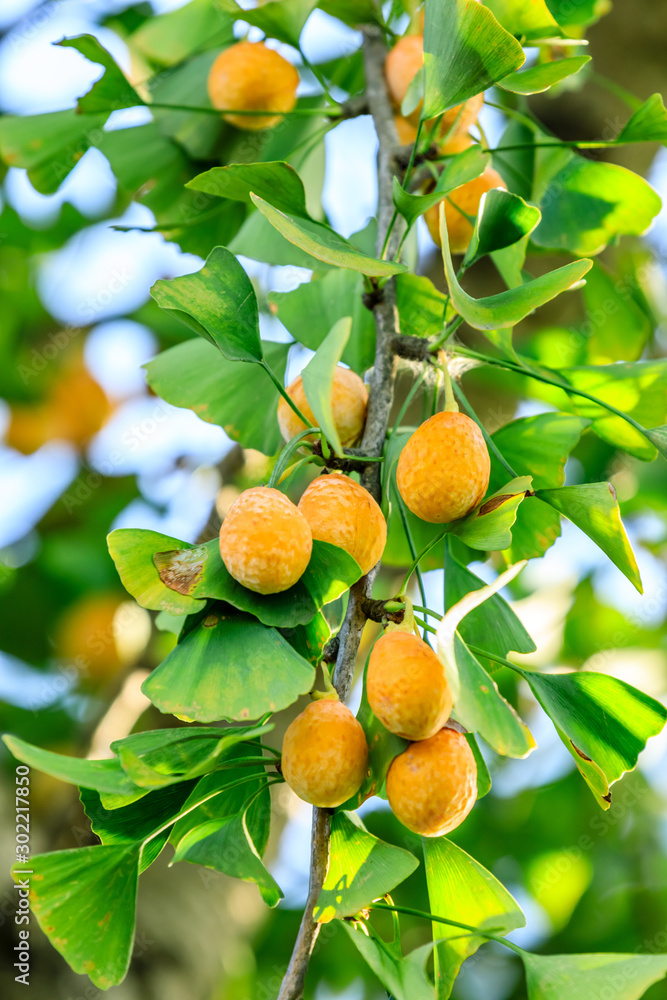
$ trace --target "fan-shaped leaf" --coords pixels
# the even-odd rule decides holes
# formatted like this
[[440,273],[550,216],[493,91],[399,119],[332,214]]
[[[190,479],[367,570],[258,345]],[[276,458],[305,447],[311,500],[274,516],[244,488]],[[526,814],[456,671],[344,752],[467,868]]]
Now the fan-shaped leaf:
[[158,668],[144,682],[142,690],[162,712],[173,714],[188,721],[208,722],[223,718],[234,720],[256,719],[268,712],[281,711],[311,689],[315,674],[314,667],[300,656],[276,630],[265,626],[250,616],[235,612],[226,605],[215,605],[184,637]]
[[367,256],[359,251],[348,241],[324,224],[283,212],[255,194],[251,194],[251,199],[261,213],[278,232],[297,247],[316,258],[334,266],[349,268],[370,276],[387,276],[406,271],[406,266],[400,263],[381,260]]
[[230,361],[260,362],[263,356],[259,333],[259,320],[257,303],[252,283],[234,255],[224,247],[216,247],[211,252],[203,268],[192,274],[183,275],[170,280],[158,280],[151,289],[151,295],[161,308],[174,311],[181,320],[220,349],[223,355]]
[[[135,912],[140,846],[136,844],[87,847],[34,856],[31,860],[32,874],[24,877],[29,881],[31,910],[45,934],[75,972],[88,975],[96,986],[105,990],[121,982],[128,969],[134,938]],[[21,866],[15,866],[12,873],[16,882],[21,885]]]
[[642,594],[643,589],[635,557],[621,521],[620,512],[613,487],[608,483],[593,483],[555,489],[537,490],[536,494],[538,498],[549,504],[583,530],[607,555],[636,588]]
[[472,0],[453,0],[444,4],[438,0],[427,0],[424,33],[425,94],[423,116],[427,119],[435,116],[479,93],[520,67],[526,59],[522,47],[499,23],[489,9]]
[[[503,934],[525,925],[525,918],[518,904],[500,882],[476,860],[446,838],[422,838],[425,868],[431,912],[482,929],[493,927]],[[439,940],[437,946],[439,972],[436,983],[438,1000],[447,1000],[461,964],[485,942],[484,938],[472,935],[461,936],[460,929],[433,922],[433,938]]]
[[540,64],[529,69],[513,73],[498,82],[498,86],[505,90],[518,94],[527,95],[544,92],[551,87],[580,72],[583,67],[592,60],[590,56],[584,55],[566,58]]
[[353,916],[374,900],[382,897],[407,878],[418,866],[419,862],[410,852],[382,841],[368,832],[355,814],[339,811],[331,818],[331,852],[329,869],[313,914],[314,918],[321,923],[327,922],[337,917]]

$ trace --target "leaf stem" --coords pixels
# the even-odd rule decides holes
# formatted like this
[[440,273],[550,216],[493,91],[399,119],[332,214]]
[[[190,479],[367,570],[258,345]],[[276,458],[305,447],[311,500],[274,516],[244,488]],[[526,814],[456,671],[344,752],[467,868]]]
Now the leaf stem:
[[253,757],[247,756],[225,762],[223,757],[222,762],[213,769],[216,771],[239,768],[250,766],[262,765],[267,766],[274,766],[278,761],[271,758],[257,756]]
[[[418,145],[423,123],[421,119],[418,125],[417,132],[412,148],[409,162],[402,180],[402,185],[407,185],[414,165]],[[398,209],[394,207],[388,228],[385,237],[380,258],[384,259],[392,233],[395,224],[398,217]],[[400,241],[396,253],[397,258],[406,234],[403,237]]]
[[480,655],[514,671],[521,672],[521,668],[519,666],[508,659],[497,654],[468,643],[468,648],[477,655]]
[[287,442],[279,454],[271,474],[268,484],[268,488],[275,488],[280,481],[284,471],[293,454],[298,450],[305,445],[305,439],[312,434],[311,429],[307,428],[297,434]]
[[442,620],[444,616],[439,613],[434,611],[430,608],[413,605],[413,610],[421,612],[426,615],[433,617],[439,620]]
[[[436,353],[442,346],[456,331],[463,324],[463,317],[458,315],[445,326],[443,332],[437,340],[433,342],[429,349],[429,353]],[[445,308],[446,310],[447,303],[445,303]]]
[[306,426],[315,430],[319,430],[304,415],[288,394],[282,383],[266,360],[262,359],[260,363],[273,382],[280,394],[285,400],[293,411]]
[[298,50],[305,68],[309,70],[318,82],[327,98],[334,105],[340,107],[340,102],[335,100],[331,94],[329,88],[325,79],[317,67],[312,64],[305,54],[300,44]]
[[264,781],[267,785],[285,781],[282,777],[273,780],[269,782],[263,774],[255,774],[240,778],[209,794],[193,803],[186,809],[182,810],[175,816],[171,818],[159,828],[149,834],[142,843],[143,846],[172,826],[179,820],[193,811],[201,805],[217,796],[225,793],[232,789],[250,781],[255,781],[259,780]]
[[443,531],[427,544],[415,558],[408,572],[401,585],[399,592],[404,593],[409,583],[411,577],[419,565],[421,561],[436,544],[444,539],[449,530],[447,526]]
[[482,433],[487,446],[506,470],[512,479],[517,478],[517,473],[506,460],[489,434],[474,410],[469,403],[460,386],[455,382],[454,389],[463,407],[467,413],[478,425]]
[[[414,570],[417,576],[419,591],[424,605],[426,605],[426,599],[425,588],[417,554],[404,503],[402,498],[399,493],[395,478],[394,482],[399,511],[404,531],[413,560],[418,560],[414,564]],[[403,594],[406,588],[405,583],[401,588],[400,593]],[[424,626],[424,639],[426,639],[426,633],[428,627]]]
[[523,954],[523,950],[500,935],[490,930],[472,926],[434,914],[403,906],[390,905],[381,903],[372,903],[368,909],[394,910],[395,912],[422,918],[431,922],[441,923],[445,925],[455,927],[481,937],[496,941],[504,945],[518,954]]
[[251,109],[220,109],[204,106],[194,106],[157,102],[151,102],[144,105],[150,109],[154,108],[163,110],[208,114],[219,116],[229,114],[253,117],[257,116],[278,115],[282,118],[297,117],[305,117],[318,115],[327,118],[343,116],[343,111],[336,112],[323,108],[295,108],[289,111]]
[[397,430],[406,414],[409,407],[418,391],[428,372],[428,368],[424,367],[418,379],[415,381],[407,395],[400,409],[393,426],[388,436],[388,441],[396,434]]
[[437,634],[437,629],[429,624],[421,618],[415,615],[414,620],[423,630],[433,634]]
[[283,471],[276,486],[280,486],[286,482],[295,473],[305,466],[312,463],[320,461],[318,456],[314,455],[307,455],[294,463]]
[[457,345],[457,353],[462,356],[476,359],[488,364],[507,369],[561,389],[567,393],[585,398],[605,409],[627,422],[646,438],[650,440],[646,429],[629,415],[595,396],[570,384],[542,374],[520,363],[516,364],[507,360],[494,358]]

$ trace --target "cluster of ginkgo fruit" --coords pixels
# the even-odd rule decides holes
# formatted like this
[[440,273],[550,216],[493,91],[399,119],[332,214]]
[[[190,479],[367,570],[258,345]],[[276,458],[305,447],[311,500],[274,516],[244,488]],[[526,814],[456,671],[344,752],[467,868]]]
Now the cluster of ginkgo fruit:
[[[395,815],[410,831],[437,837],[456,827],[466,817],[476,798],[476,760],[464,735],[448,724],[453,703],[443,664],[429,645],[414,633],[406,615],[405,624],[389,624],[371,652],[366,678],[367,702],[385,729],[409,741],[408,747],[393,759],[386,777],[386,793]],[[347,474],[324,473],[312,481],[296,506],[276,487],[246,489],[230,508],[220,530],[220,556],[233,579],[261,595],[288,590],[300,579],[309,564],[314,538],[342,547],[357,561],[364,576],[380,561],[388,532],[382,511],[369,492]],[[466,516],[483,499],[489,483],[489,454],[477,423],[450,408],[427,419],[407,441],[396,465],[396,484],[405,506],[416,516],[431,523],[447,523]],[[369,750],[362,726],[331,689],[314,700],[288,727],[283,743],[282,772],[288,784],[305,802],[331,809],[357,797],[368,775]],[[293,65],[263,43],[242,41],[223,51],[214,62],[207,83],[212,104],[230,124],[249,131],[274,127],[296,104],[299,75]],[[386,59],[385,76],[399,140],[407,144],[416,141],[421,105],[404,118],[399,112],[411,81],[424,63],[422,34],[409,33],[399,40]],[[337,433],[344,448],[354,446],[363,436],[368,398],[367,388],[356,373],[339,366],[333,380],[330,402]],[[464,253],[473,232],[470,218],[477,213],[482,195],[503,180],[489,167],[480,177],[454,190],[444,202],[451,252]],[[484,98],[481,94],[423,126],[444,155],[457,153],[471,145],[468,129],[475,123]],[[278,408],[278,422],[286,442],[307,429],[299,414],[316,425],[300,376],[290,385]],[[432,237],[439,243],[438,204],[425,215]]]
[[[262,42],[241,41],[224,50],[213,63],[208,80],[209,97],[214,108],[220,109],[225,120],[238,128],[253,131],[274,127],[296,105],[299,76],[296,68],[279,53]],[[439,228],[440,204],[444,205],[450,251],[454,254],[466,253],[473,231],[473,222],[484,194],[493,188],[505,186],[502,177],[488,165],[481,175],[454,189],[443,200],[426,211],[424,217],[433,240],[440,246],[441,241]],[[387,91],[395,111],[395,123],[399,141],[406,145],[416,142],[422,102],[406,117],[399,113],[411,83],[424,63],[423,37],[421,33],[408,33],[400,38],[388,54],[385,65]],[[429,135],[444,158],[460,153],[474,143],[468,131],[477,121],[483,102],[483,94],[479,94],[433,120],[422,123],[422,136]]]
[[[460,824],[476,798],[476,762],[465,736],[448,725],[453,700],[442,663],[429,645],[413,633],[407,625],[389,625],[372,650],[367,671],[367,695],[371,709],[387,730],[410,741],[408,748],[391,762],[386,781],[387,797],[397,817],[408,828],[423,835],[438,836]],[[364,576],[380,561],[388,535],[383,512],[368,491],[348,475],[322,473],[309,484],[297,506],[276,487],[256,487],[244,491],[229,509],[220,530],[220,553],[227,570],[241,585],[261,594],[279,593],[294,585],[308,567],[314,538],[343,548],[357,561]],[[416,516],[432,523],[447,523],[463,517],[479,504],[489,484],[490,461],[479,425],[460,412],[444,411],[429,418],[410,436],[397,460],[396,484],[405,504]],[[368,773],[368,748],[363,728],[332,690],[311,703],[289,726],[283,742],[282,771],[287,782],[301,799],[321,807],[337,807],[357,795]],[[330,401],[334,422],[342,443],[354,446],[363,434],[368,396],[366,386],[356,373],[340,366],[335,370]],[[287,442],[308,428],[284,398],[278,406],[278,423]],[[287,389],[287,395],[307,421],[315,422],[299,376]]]

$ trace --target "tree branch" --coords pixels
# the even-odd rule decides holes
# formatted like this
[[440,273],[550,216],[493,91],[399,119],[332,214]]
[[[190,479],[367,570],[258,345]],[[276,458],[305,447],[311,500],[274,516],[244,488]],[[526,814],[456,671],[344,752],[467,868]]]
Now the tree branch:
[[[367,98],[379,141],[378,175],[379,183],[378,224],[378,254],[381,253],[393,214],[392,183],[399,170],[395,152],[400,146],[394,123],[394,115],[386,90],[384,75],[385,47],[380,29],[369,26],[364,29],[364,58],[367,86]],[[372,308],[376,325],[376,351],[374,365],[369,378],[369,405],[361,450],[366,456],[378,457],[382,454],[393,400],[396,359],[393,347],[399,328],[394,279],[389,279]],[[301,999],[309,958],[320,927],[313,919],[313,911],[328,869],[330,816],[329,811],[315,808],[313,818],[309,894],[291,959],[278,996],[278,1000],[297,1000]],[[376,567],[351,589],[347,612],[340,633],[333,682],[342,701],[347,699],[352,682],[361,635],[367,619],[363,609],[364,602],[371,598]],[[379,503],[381,499],[381,463],[368,463],[361,473],[361,483]],[[387,257],[392,259],[399,250],[403,222],[396,219],[388,242]]]

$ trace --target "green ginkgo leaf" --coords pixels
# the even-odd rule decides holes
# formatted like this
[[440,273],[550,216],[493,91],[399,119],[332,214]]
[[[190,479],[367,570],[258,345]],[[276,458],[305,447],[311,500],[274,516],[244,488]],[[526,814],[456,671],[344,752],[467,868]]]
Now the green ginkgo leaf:
[[211,252],[204,265],[199,271],[169,280],[158,280],[151,289],[151,295],[161,308],[171,310],[188,326],[216,346],[229,361],[261,362],[263,357],[259,331],[259,318],[257,302],[252,283],[235,256],[224,247],[216,247]]
[[228,605],[214,605],[188,632],[162,663],[144,682],[142,690],[159,710],[190,721],[209,722],[223,718],[240,721],[259,718],[268,712],[275,712],[287,707],[312,688],[315,675],[314,667],[299,655],[279,632],[262,624],[250,615],[237,612]]
[[382,841],[368,832],[356,814],[339,811],[331,819],[331,851],[329,869],[313,913],[314,918],[321,923],[327,922],[337,917],[351,916],[359,912],[374,900],[382,897],[407,878],[418,866],[419,862],[410,852]]
[[[140,845],[123,843],[116,845],[86,847],[33,856],[31,860],[31,874],[27,877],[31,911],[51,943],[76,973],[88,975],[95,986],[105,990],[120,983],[127,974],[134,940],[135,915]],[[22,886],[21,865],[16,865],[12,872],[15,881]]]

